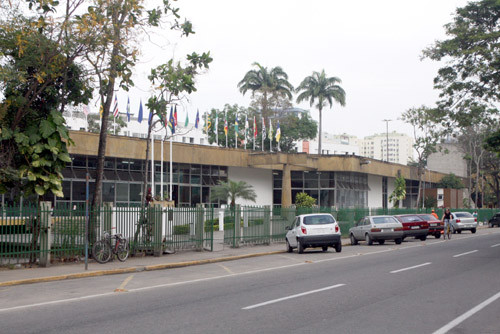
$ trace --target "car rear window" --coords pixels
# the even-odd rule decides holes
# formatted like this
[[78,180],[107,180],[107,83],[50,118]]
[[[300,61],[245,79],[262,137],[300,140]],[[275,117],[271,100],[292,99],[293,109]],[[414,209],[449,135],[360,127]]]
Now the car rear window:
[[427,215],[419,215],[419,218],[420,216],[423,220],[432,221],[438,221],[440,220],[434,217],[434,216],[430,214],[425,214]]
[[418,222],[423,220],[417,216],[401,216],[399,217],[398,217],[401,221],[406,223],[413,222]]
[[469,213],[465,212],[461,213],[455,213],[455,216],[459,218],[473,218],[473,215]]
[[372,219],[375,224],[392,223],[398,223],[398,221],[393,217],[373,217]]
[[314,225],[331,224],[335,222],[334,218],[332,216],[326,215],[318,215],[316,216],[308,216],[304,217],[303,222],[306,225]]

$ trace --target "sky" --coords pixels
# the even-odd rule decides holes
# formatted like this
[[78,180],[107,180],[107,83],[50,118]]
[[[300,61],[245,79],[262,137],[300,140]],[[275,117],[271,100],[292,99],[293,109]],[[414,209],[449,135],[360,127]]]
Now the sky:
[[[298,1],[294,0],[210,0],[179,0],[180,14],[192,22],[196,33],[186,38],[177,38],[175,32],[167,30],[152,36],[154,43],[143,41],[141,56],[134,78],[136,86],[128,93],[119,90],[118,95],[121,107],[126,105],[127,96],[131,97],[132,113],[137,113],[140,98],[145,103],[151,90],[147,77],[150,68],[173,57],[180,60],[188,53],[210,51],[213,60],[208,71],[196,78],[198,91],[189,96],[182,104],[179,117],[183,122],[186,111],[193,122],[197,109],[204,112],[214,108],[222,108],[226,103],[250,106],[250,92],[243,96],[236,86],[255,61],[268,68],[281,66],[295,87],[307,76],[324,69],[327,75],[340,78],[346,94],[346,107],[337,104],[323,110],[323,131],[332,134],[347,134],[362,137],[387,131],[384,119],[390,119],[389,130],[413,135],[412,127],[397,119],[409,108],[425,105],[432,106],[439,96],[433,88],[433,79],[442,64],[426,59],[421,59],[423,49],[446,37],[443,26],[452,21],[454,11],[468,2],[460,0],[426,0],[412,1],[390,0],[361,0],[357,1],[323,0]],[[293,105],[310,111],[313,119],[318,120],[318,111],[307,102],[297,104]],[[161,41],[165,36],[169,44]]]

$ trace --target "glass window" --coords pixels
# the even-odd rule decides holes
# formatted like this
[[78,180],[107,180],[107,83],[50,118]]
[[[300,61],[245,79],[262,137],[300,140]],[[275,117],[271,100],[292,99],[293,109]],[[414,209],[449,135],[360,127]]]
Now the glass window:
[[71,181],[63,181],[62,184],[63,195],[65,195],[61,198],[58,198],[58,200],[71,200]]
[[189,165],[185,164],[180,164],[179,167],[179,183],[189,183],[189,175],[190,169]]
[[95,169],[97,166],[97,157],[90,157],[90,156],[87,158],[88,162],[88,168],[93,169]]
[[86,183],[84,182],[74,181],[72,185],[72,201],[85,201],[86,199]]
[[132,202],[140,202],[141,200],[141,194],[142,190],[141,188],[142,184],[130,184],[130,195],[129,200]]
[[135,171],[142,171],[142,165],[143,165],[141,160],[129,160],[130,170]]
[[323,188],[334,188],[335,186],[334,173],[332,172],[321,172],[320,177],[320,187]]
[[129,193],[128,184],[126,183],[117,183],[116,186],[116,201],[123,201],[127,202],[129,199]]
[[292,171],[291,174],[291,184],[292,188],[303,188],[304,183],[303,180],[303,173],[299,171]]
[[119,170],[129,170],[130,161],[127,159],[120,159],[118,158],[116,162],[116,169]]
[[86,158],[85,156],[81,156],[75,155],[76,156],[72,156],[72,166],[76,168],[85,168],[86,166]]
[[200,187],[191,187],[191,204],[193,205],[197,205],[195,204],[201,203],[200,191]]
[[115,200],[115,184],[113,183],[103,182],[102,187],[102,201],[105,202],[114,202]]
[[180,186],[179,189],[179,203],[190,203],[190,187],[188,186]]
[[318,188],[318,174],[315,172],[311,172],[307,173],[304,173],[304,188]]
[[282,204],[281,203],[281,201],[282,191],[280,190],[274,189],[276,190],[273,190],[273,204],[278,205]]
[[211,166],[211,175],[214,176],[218,176],[219,174],[219,167],[217,166]]
[[114,170],[115,168],[115,159],[113,158],[105,158],[104,165],[104,169]]
[[227,167],[225,166],[220,166],[219,173],[220,176],[223,177],[227,177],[228,175]]
[[202,187],[202,203],[210,203],[210,188],[208,187]]
[[205,175],[210,175],[210,166],[208,166],[204,165],[203,167],[202,165],[202,174]]

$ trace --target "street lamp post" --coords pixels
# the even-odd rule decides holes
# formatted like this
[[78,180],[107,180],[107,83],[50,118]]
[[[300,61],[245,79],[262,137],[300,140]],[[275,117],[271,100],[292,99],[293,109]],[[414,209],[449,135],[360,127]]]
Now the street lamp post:
[[389,150],[388,133],[388,122],[393,121],[390,119],[384,119],[383,122],[386,122],[386,161],[389,162]]

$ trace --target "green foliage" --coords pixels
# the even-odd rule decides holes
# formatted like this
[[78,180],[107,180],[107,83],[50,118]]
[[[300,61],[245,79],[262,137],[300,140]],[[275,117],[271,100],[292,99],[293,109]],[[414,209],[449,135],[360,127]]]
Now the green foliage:
[[176,235],[184,235],[189,234],[190,229],[189,224],[184,224],[186,225],[179,225],[173,226],[173,234]]
[[274,110],[289,106],[286,102],[292,99],[293,86],[288,82],[288,76],[281,67],[274,67],[269,70],[261,65],[257,62],[251,64],[257,68],[247,72],[242,80],[238,84],[238,86],[240,91],[244,96],[247,91],[252,91],[253,105],[260,110],[262,114],[266,119],[272,115]]
[[254,202],[255,202],[256,198],[256,194],[252,186],[244,181],[240,181],[236,182],[231,180],[226,181],[228,182],[219,181],[218,185],[212,188],[210,195],[211,200],[227,200],[229,197],[231,207],[234,207],[236,203],[236,199],[240,198]]
[[399,203],[400,201],[405,199],[406,195],[406,182],[403,176],[398,176],[395,180],[395,188],[394,190],[389,197],[389,201],[393,203],[394,208],[399,208]]
[[430,196],[426,196],[424,199],[424,206],[427,208],[435,208],[437,205],[437,199],[434,197]]
[[439,183],[438,186],[440,188],[463,189],[465,187],[461,179],[454,174],[450,173],[442,178]]
[[486,139],[485,143],[485,147],[487,150],[496,153],[500,158],[500,130],[497,130],[489,135]]
[[[95,133],[100,133],[101,127],[100,119],[100,115],[98,114],[90,114],[87,116],[88,126],[88,132]],[[108,128],[107,133],[107,134],[111,134],[118,135],[123,128],[127,128],[127,123],[120,117],[114,119],[114,126],[112,122],[112,126]]]
[[316,204],[316,199],[312,197],[306,193],[302,192],[296,194],[295,203],[296,207],[299,208],[309,208],[314,207],[312,206]]
[[315,72],[310,76],[306,77],[297,88],[296,91],[300,93],[297,98],[297,103],[308,99],[311,107],[316,102],[316,107],[319,111],[319,129],[318,154],[322,154],[322,109],[328,105],[332,107],[334,102],[338,102],[341,106],[345,106],[346,102],[344,89],[340,86],[341,80],[336,77],[327,77],[325,71],[323,70],[320,72]]

